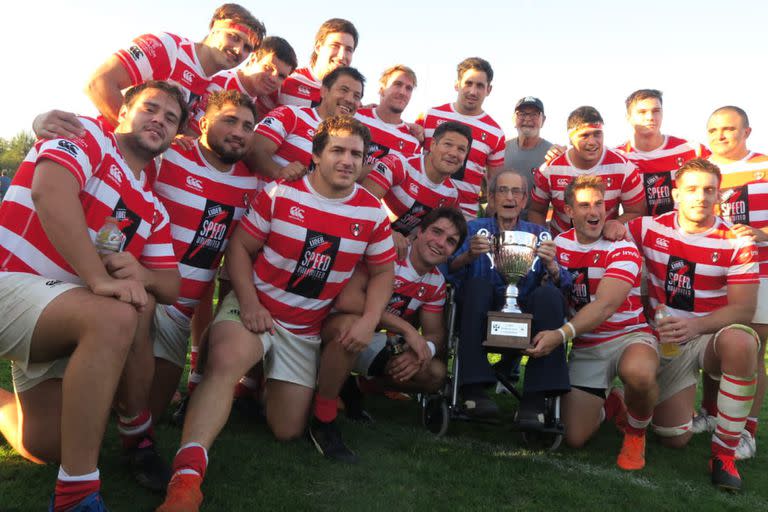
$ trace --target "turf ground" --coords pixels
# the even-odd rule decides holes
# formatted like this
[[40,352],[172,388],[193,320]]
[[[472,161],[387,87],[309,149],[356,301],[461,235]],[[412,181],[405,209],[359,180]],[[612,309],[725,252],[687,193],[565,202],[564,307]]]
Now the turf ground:
[[[209,471],[203,490],[205,496],[204,511],[354,510],[377,511],[474,510],[576,511],[617,510],[656,512],[667,511],[768,511],[768,440],[765,407],[761,418],[764,426],[758,433],[758,457],[739,464],[745,491],[736,495],[720,493],[710,486],[707,470],[709,435],[697,435],[685,450],[671,450],[661,447],[650,434],[647,452],[648,465],[642,472],[626,473],[614,466],[622,438],[612,425],[604,425],[597,437],[581,451],[562,447],[554,453],[530,450],[509,427],[516,403],[512,398],[500,397],[503,415],[500,424],[452,423],[447,437],[436,438],[419,425],[416,401],[401,402],[373,396],[366,402],[377,423],[368,427],[341,420],[345,438],[363,459],[357,466],[346,466],[324,460],[305,439],[283,444],[273,441],[264,424],[240,418],[235,412],[211,451]],[[56,476],[57,466],[36,466],[25,461],[0,440],[0,512],[44,511]],[[122,465],[114,422],[110,423],[100,462],[105,500],[112,512],[152,511],[162,498],[137,486]],[[180,430],[164,421],[157,429],[161,452],[170,460],[178,444]],[[10,388],[8,365],[0,361],[0,387]]]

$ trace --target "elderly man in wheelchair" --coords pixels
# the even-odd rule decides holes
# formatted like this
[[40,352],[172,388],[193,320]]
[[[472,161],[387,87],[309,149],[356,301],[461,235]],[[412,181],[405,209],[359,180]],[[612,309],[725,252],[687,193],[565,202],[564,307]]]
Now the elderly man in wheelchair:
[[[498,415],[498,405],[487,395],[487,388],[508,374],[508,368],[495,368],[489,363],[487,349],[483,344],[486,337],[488,312],[499,310],[503,302],[507,284],[494,265],[492,254],[492,240],[502,232],[513,231],[530,233],[540,239],[535,251],[537,258],[530,271],[517,283],[519,305],[522,312],[532,314],[531,339],[540,331],[557,329],[562,325],[566,312],[564,296],[572,284],[570,274],[557,263],[555,245],[545,228],[519,219],[520,213],[525,208],[529,194],[527,180],[516,171],[506,170],[495,175],[489,183],[488,196],[490,210],[495,211],[494,216],[470,221],[468,225],[468,237],[449,261],[450,280],[455,287],[455,295],[458,304],[459,336],[456,359],[461,362],[454,377],[457,381],[460,398],[460,407],[467,416],[474,418],[488,418]],[[564,345],[547,354],[537,357],[530,357],[525,369],[522,397],[515,420],[518,429],[532,431],[546,429],[544,408],[548,398],[556,397],[570,390]],[[519,358],[525,351],[515,350],[501,363]]]

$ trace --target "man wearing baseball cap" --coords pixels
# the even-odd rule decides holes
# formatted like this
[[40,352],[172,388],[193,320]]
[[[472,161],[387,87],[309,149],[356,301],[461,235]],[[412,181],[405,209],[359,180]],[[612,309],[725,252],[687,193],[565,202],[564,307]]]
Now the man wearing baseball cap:
[[525,96],[516,103],[515,110],[515,127],[518,133],[517,137],[507,141],[504,158],[504,168],[518,170],[525,176],[529,183],[529,187],[533,188],[533,170],[539,168],[544,161],[546,153],[553,144],[540,137],[540,131],[546,118],[542,101],[538,98],[531,96]]

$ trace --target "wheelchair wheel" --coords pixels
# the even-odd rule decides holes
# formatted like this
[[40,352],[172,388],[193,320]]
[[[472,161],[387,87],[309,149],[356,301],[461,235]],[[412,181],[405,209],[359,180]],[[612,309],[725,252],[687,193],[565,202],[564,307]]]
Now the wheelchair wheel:
[[524,442],[529,448],[533,449],[551,451],[556,451],[562,442],[563,436],[562,434],[557,434],[549,432],[521,432],[522,438]]
[[447,401],[444,396],[437,395],[424,397],[421,410],[421,420],[424,427],[433,434],[439,437],[443,436],[447,432],[449,421],[449,411]]

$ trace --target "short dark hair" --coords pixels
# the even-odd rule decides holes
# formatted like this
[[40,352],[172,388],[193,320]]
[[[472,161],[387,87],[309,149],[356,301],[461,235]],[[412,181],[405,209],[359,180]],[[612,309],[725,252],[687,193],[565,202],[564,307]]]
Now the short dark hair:
[[714,175],[717,179],[718,186],[720,185],[722,178],[721,171],[717,165],[704,158],[697,158],[686,161],[676,172],[675,177],[675,185],[678,185],[685,174],[691,172],[702,172]]
[[583,124],[600,123],[604,122],[599,112],[593,106],[581,106],[570,113],[567,120],[567,129],[571,130]]
[[[347,20],[339,18],[332,18],[323,23],[318,30],[315,36],[315,45],[322,44],[328,36],[333,33],[345,33],[352,36],[354,43],[354,48],[357,48],[359,40],[359,35],[357,30],[353,23]],[[310,65],[314,65],[317,58],[317,54],[313,46],[313,50],[310,59]]]
[[246,94],[236,90],[221,90],[210,93],[208,97],[205,112],[207,114],[215,109],[220,110],[224,105],[229,104],[246,107],[254,115],[254,123],[258,117],[258,112],[251,97]]
[[606,188],[604,182],[600,176],[586,175],[580,175],[575,178],[566,186],[564,194],[565,202],[569,206],[573,207],[576,191],[584,189],[591,189],[599,191],[604,197]]
[[363,89],[360,94],[364,94],[365,78],[356,68],[350,67],[339,67],[327,74],[322,80],[322,87],[330,90],[337,80],[342,76],[348,76],[361,83]]
[[471,69],[484,72],[485,73],[489,84],[492,82],[494,74],[493,70],[489,62],[479,57],[471,57],[465,59],[458,64],[457,68],[458,80],[460,81],[465,72]]
[[749,128],[749,119],[746,112],[742,108],[735,106],[731,105],[727,105],[719,108],[714,111],[710,116],[711,117],[718,113],[725,112],[729,111],[737,114],[741,118],[744,128]]
[[451,222],[455,226],[459,233],[459,239],[456,247],[461,247],[468,234],[467,222],[461,211],[454,207],[446,206],[433,209],[424,216],[418,226],[419,230],[423,232],[431,225],[438,221],[439,219],[444,218]]
[[175,85],[165,81],[155,80],[150,80],[132,87],[126,91],[123,102],[126,107],[130,108],[133,104],[138,96],[144,91],[148,89],[157,89],[164,92],[176,100],[180,108],[179,125],[176,132],[180,132],[186,125],[189,113],[186,99],[180,89]]
[[454,121],[450,121],[439,124],[433,133],[433,140],[438,141],[448,132],[455,132],[465,137],[468,142],[468,149],[472,144],[472,132],[470,127],[462,123]]
[[663,105],[662,92],[655,89],[639,89],[630,94],[626,99],[625,102],[627,113],[629,113],[633,105],[638,102],[647,99],[658,99],[660,105]]
[[255,51],[257,59],[260,59],[270,54],[274,54],[278,59],[289,65],[291,69],[291,73],[297,68],[298,64],[296,53],[288,41],[280,37],[275,36],[271,36],[264,39],[260,47]]
[[266,29],[263,23],[252,15],[247,9],[238,4],[230,3],[222,5],[215,10],[209,24],[209,29],[213,28],[214,23],[219,20],[229,20],[246,26],[252,30],[258,39],[258,45],[260,45],[266,36]]
[[364,154],[368,154],[368,149],[371,137],[369,129],[359,121],[350,116],[331,116],[321,122],[317,129],[312,141],[312,153],[316,156],[320,155],[327,145],[331,135],[338,135],[342,134],[355,135],[359,136],[363,140],[364,146]]

